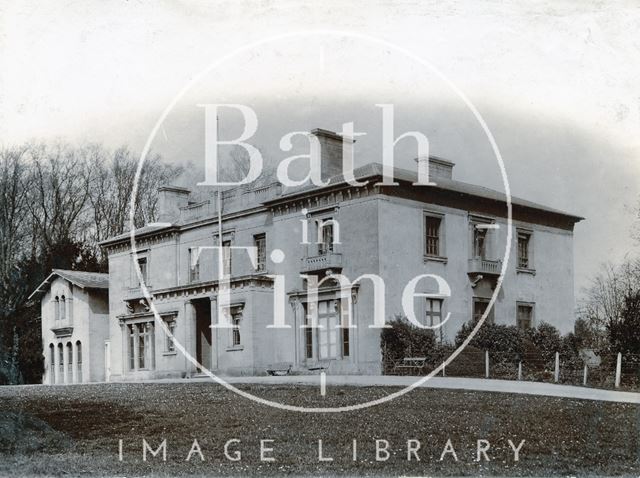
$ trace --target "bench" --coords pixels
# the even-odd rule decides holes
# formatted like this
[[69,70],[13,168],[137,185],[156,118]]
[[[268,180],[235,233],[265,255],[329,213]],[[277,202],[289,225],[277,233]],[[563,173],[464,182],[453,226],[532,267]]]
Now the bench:
[[394,366],[394,370],[400,373],[407,372],[422,372],[426,364],[427,358],[425,357],[407,357],[400,361],[396,362]]
[[270,375],[275,376],[279,376],[288,375],[291,371],[292,367],[292,363],[275,363],[277,364],[272,364],[268,366],[266,371]]
[[328,370],[332,362],[332,360],[320,360],[315,363],[308,366],[307,369],[312,372],[316,372],[317,371],[321,372],[326,371]]

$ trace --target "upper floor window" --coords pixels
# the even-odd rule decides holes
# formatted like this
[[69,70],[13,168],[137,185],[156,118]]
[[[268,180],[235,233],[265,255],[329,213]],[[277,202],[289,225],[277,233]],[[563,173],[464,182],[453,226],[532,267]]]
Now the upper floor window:
[[146,285],[148,282],[148,261],[147,257],[138,257],[137,261],[140,271],[142,279]]
[[232,269],[232,261],[231,248],[230,250],[231,244],[231,240],[223,240],[222,244],[223,250],[222,249],[223,259],[223,270],[224,275],[231,275]]
[[54,302],[54,316],[56,321],[60,319],[60,300],[58,296],[56,296]]
[[530,303],[517,303],[517,327],[522,330],[530,329],[533,324],[533,313],[534,305]]
[[442,256],[442,242],[441,237],[442,217],[433,215],[425,215],[425,254],[429,256]]
[[257,262],[256,271],[260,272],[264,272],[266,269],[266,234],[259,234],[254,236],[254,245],[257,250]]
[[527,269],[533,269],[533,263],[531,255],[531,232],[525,231],[518,231],[517,236],[517,260],[518,268]]
[[189,279],[191,283],[200,281],[200,277],[199,248],[189,248],[189,268],[190,266],[189,275]]
[[323,255],[334,252],[334,227],[336,223],[330,218],[326,219],[317,221],[318,227],[318,254]]
[[66,319],[66,299],[64,295],[62,295],[59,302],[60,310],[59,317],[62,321]]
[[475,224],[473,230],[473,256],[476,258],[486,258],[487,229],[480,224]]

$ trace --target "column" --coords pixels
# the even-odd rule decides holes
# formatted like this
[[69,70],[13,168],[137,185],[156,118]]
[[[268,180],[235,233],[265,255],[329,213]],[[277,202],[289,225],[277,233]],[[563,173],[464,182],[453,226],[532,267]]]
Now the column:
[[187,376],[191,376],[196,373],[196,366],[192,363],[196,358],[197,351],[196,348],[196,330],[195,313],[193,301],[188,299],[184,303],[183,319],[182,321],[185,333],[184,332],[185,348],[188,354],[192,357],[191,361],[185,354],[185,369]]
[[120,322],[121,334],[121,373],[123,378],[127,371],[128,371],[129,365],[128,336],[128,328],[124,322]]
[[210,296],[210,319],[211,341],[211,370],[217,370],[219,366],[218,359],[218,342],[219,328],[213,327],[217,322],[217,316],[218,312],[217,307],[217,296]]
[[[49,381],[49,383],[53,385],[53,384],[57,383],[56,377],[57,371],[57,366],[56,359],[57,349],[54,344],[53,353],[51,354],[50,352],[51,358],[50,356],[51,363],[48,372],[50,376]],[[48,350],[51,352],[51,349]]]
[[78,383],[77,370],[77,348],[76,344],[72,341],[71,352],[70,351],[71,357],[69,357],[69,358],[72,368],[72,383]]

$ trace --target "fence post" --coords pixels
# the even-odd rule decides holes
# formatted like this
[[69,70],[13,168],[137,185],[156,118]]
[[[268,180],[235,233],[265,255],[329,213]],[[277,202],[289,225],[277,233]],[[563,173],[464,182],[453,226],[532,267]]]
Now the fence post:
[[442,376],[444,377],[446,376],[445,371],[445,364],[446,364],[443,360],[442,369]]
[[615,381],[615,388],[619,388],[621,379],[621,369],[622,355],[620,351],[617,356],[616,372]]
[[583,385],[587,385],[588,367],[586,362],[585,361],[583,376]]
[[555,357],[555,366],[554,381],[557,383],[559,379],[559,352],[556,352]]
[[489,352],[487,349],[485,352],[485,378],[489,378]]
[[521,381],[522,379],[522,363],[523,362],[519,361],[518,366],[518,380]]

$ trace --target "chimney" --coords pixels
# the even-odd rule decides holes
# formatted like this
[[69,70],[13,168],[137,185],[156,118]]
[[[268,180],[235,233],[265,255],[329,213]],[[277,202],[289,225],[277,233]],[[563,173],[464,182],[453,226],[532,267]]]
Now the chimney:
[[[323,181],[334,176],[342,175],[342,151],[344,138],[336,133],[328,130],[316,128],[310,133],[318,138],[320,144],[321,172],[321,177]],[[353,140],[347,139],[347,141],[356,142]]]
[[[455,163],[436,156],[428,156],[429,166],[429,177],[430,181],[437,182],[436,179],[441,178],[452,180],[452,171]],[[416,163],[420,162],[425,158],[415,158]]]
[[180,218],[180,208],[188,205],[188,198],[191,192],[189,189],[172,186],[162,186],[158,188],[158,222],[165,222],[174,223]]

